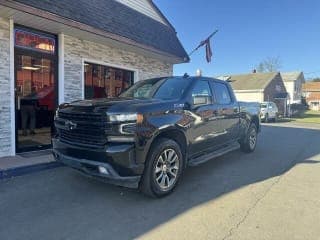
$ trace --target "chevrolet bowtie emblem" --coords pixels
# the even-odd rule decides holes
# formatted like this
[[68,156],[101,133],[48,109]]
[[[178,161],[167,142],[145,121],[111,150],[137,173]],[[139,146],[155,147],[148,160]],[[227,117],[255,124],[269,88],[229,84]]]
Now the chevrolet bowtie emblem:
[[65,127],[66,127],[70,130],[72,130],[76,128],[77,127],[77,123],[75,123],[69,120],[68,120],[66,121],[65,122]]

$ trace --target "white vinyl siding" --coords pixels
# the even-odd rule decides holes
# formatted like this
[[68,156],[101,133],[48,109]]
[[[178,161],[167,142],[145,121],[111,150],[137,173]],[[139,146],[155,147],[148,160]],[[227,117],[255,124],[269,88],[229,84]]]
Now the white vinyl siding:
[[149,2],[148,0],[115,0],[131,8],[156,20],[166,25],[168,25],[167,24],[159,14],[152,6]]
[[263,92],[240,92],[234,91],[235,94],[238,101],[255,102],[262,102],[264,101],[263,96]]
[[287,81],[289,82],[284,82],[284,83],[286,90],[289,94],[290,99],[290,103],[293,103],[295,99],[295,94],[294,87],[295,81]]

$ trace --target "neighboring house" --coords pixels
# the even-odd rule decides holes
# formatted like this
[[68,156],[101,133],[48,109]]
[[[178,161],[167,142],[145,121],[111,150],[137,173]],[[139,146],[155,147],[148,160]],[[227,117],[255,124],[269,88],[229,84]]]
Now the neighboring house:
[[286,73],[281,73],[282,78],[284,82],[286,89],[289,95],[288,104],[301,103],[302,91],[302,84],[305,83],[305,80],[303,72],[288,72]]
[[303,95],[305,98],[308,105],[310,109],[320,111],[320,82],[307,82],[303,84]]
[[50,147],[51,134],[53,130],[53,117],[57,104],[85,98],[115,97],[123,90],[139,80],[148,78],[172,75],[174,64],[188,62],[189,58],[179,40],[173,27],[151,0],[130,1],[126,0],[98,0],[94,1],[80,0],[48,0],[44,1],[36,0],[0,0],[0,151],[0,156],[14,155],[18,152],[41,150]]
[[287,94],[282,78],[279,72],[274,72],[270,73],[255,73],[223,76],[219,79],[228,80],[233,88],[236,96],[239,101],[250,101],[259,102],[270,101],[275,102],[278,108],[280,113],[285,115],[287,110],[286,104]]

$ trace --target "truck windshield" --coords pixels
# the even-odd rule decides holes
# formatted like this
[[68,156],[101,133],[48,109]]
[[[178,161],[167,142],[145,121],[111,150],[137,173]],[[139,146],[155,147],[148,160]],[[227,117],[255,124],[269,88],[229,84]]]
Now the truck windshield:
[[261,104],[261,108],[267,108],[267,104]]
[[187,78],[158,78],[156,79],[151,79],[140,81],[135,84],[127,90],[120,95],[120,97],[139,98],[148,99],[152,98],[159,99],[180,99],[188,86],[191,80]]

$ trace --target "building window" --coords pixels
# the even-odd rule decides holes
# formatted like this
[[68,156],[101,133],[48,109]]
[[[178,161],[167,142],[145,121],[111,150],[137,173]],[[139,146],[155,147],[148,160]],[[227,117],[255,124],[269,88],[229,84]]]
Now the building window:
[[134,82],[134,72],[122,69],[107,66],[85,62],[84,65],[85,99],[102,98],[109,98],[116,97],[123,91],[131,86]]
[[15,46],[18,47],[31,50],[43,52],[51,54],[55,54],[55,44],[56,46],[55,38],[50,36],[50,37],[43,34],[39,34],[29,31],[24,30],[22,29],[16,28],[15,31]]

